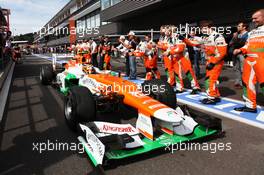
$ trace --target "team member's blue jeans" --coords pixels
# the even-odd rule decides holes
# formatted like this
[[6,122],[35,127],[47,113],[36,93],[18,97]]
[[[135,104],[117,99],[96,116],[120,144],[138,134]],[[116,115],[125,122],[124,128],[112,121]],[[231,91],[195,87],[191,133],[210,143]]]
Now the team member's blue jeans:
[[130,75],[130,70],[129,57],[128,55],[125,56],[126,62],[125,61],[126,67],[126,76],[129,77]]
[[136,79],[136,57],[134,56],[129,56],[129,60],[130,70],[130,74],[129,79]]
[[196,50],[194,52],[194,68],[196,76],[199,76],[200,74],[200,60],[201,58],[200,51]]
[[245,58],[244,55],[240,54],[239,53],[236,57],[234,70],[237,78],[235,81],[235,84],[240,84],[238,85],[242,86],[242,77],[244,62]]

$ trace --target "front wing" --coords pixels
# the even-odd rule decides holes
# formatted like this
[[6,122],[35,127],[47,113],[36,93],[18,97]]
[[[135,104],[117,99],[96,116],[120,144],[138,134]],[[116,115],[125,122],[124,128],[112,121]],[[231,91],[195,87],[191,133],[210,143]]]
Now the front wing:
[[[152,151],[158,149],[164,148],[165,151],[166,148],[179,143],[192,141],[204,138],[219,133],[219,130],[215,129],[210,129],[201,125],[200,125],[195,128],[194,132],[190,135],[184,136],[175,135],[171,135],[164,133],[158,136],[153,140],[144,137],[140,140],[143,142],[133,148],[113,149],[106,149],[105,145],[101,142],[98,136],[90,129],[88,132],[83,130],[87,137],[79,136],[78,139],[83,145],[88,156],[93,163],[95,167],[99,165],[103,165],[103,160],[111,160],[116,159],[114,160],[122,159],[134,156]],[[109,134],[108,132],[103,134]],[[83,127],[84,125],[79,124]],[[123,124],[118,124],[121,126]]]

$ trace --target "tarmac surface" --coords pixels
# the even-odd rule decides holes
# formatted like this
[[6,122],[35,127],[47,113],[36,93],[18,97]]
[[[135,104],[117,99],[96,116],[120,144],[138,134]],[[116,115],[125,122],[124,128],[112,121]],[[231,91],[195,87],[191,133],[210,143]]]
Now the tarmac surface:
[[[53,87],[40,85],[39,74],[40,66],[51,63],[49,61],[33,56],[29,56],[25,58],[24,63],[16,66],[14,72],[7,103],[3,119],[0,124],[0,175],[23,175],[38,174],[42,175],[59,174],[69,175],[74,174],[86,174],[92,171],[92,166],[85,153],[77,153],[81,151],[74,150],[74,146],[67,150],[46,150],[40,153],[40,145],[51,143],[55,145],[61,143],[72,145],[78,145],[77,135],[69,130],[65,124],[63,112],[63,96],[58,93]],[[182,145],[182,150],[172,152],[168,150],[161,150],[116,162],[113,162],[113,166],[106,167],[106,174],[120,175],[149,174],[157,174],[170,175],[174,174],[197,175],[211,174],[216,175],[230,174],[235,175],[264,175],[264,131],[255,127],[251,126],[232,120],[221,117],[223,121],[223,126],[226,133],[224,137],[206,140],[200,144],[203,150],[189,150]],[[232,68],[225,68],[221,77],[223,81],[220,90],[223,96],[241,100],[241,90],[237,90],[233,88],[233,77]],[[120,70],[124,65],[114,61],[114,68]],[[263,97],[259,95],[258,103],[263,104]],[[142,66],[138,71],[144,73]]]

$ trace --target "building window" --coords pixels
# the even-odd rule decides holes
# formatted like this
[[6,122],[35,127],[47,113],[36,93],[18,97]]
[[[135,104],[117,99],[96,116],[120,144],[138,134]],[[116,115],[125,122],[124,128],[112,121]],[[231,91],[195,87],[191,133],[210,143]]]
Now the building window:
[[91,18],[89,16],[86,20],[86,22],[87,28],[91,28]]
[[101,10],[103,10],[112,6],[122,1],[120,0],[101,0]]
[[122,0],[111,0],[112,2],[111,6],[112,6],[120,2]]
[[100,14],[97,14],[95,17],[95,27],[99,27],[100,25]]
[[85,20],[78,20],[77,23],[76,27],[77,25],[77,30],[81,32],[85,29]]
[[95,16],[92,16],[91,19],[91,28],[94,28],[95,27],[96,19],[95,21]]
[[110,7],[111,1],[112,0],[101,0],[101,9],[103,10],[109,7]]

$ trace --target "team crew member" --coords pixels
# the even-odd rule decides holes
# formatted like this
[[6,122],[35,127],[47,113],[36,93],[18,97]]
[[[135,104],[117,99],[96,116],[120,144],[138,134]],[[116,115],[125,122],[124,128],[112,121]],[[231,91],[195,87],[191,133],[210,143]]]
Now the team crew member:
[[203,21],[200,23],[203,34],[208,35],[199,42],[197,41],[191,41],[185,38],[181,35],[180,34],[180,38],[184,40],[188,45],[195,46],[200,46],[204,51],[206,58],[207,62],[206,63],[206,80],[205,84],[206,92],[208,97],[200,101],[204,104],[214,104],[221,101],[220,97],[220,93],[217,86],[218,82],[218,79],[221,73],[223,65],[224,65],[224,61],[223,59],[227,52],[227,45],[223,36],[215,31],[213,30],[211,21]]
[[160,36],[157,44],[158,56],[160,60],[163,60],[163,56],[164,50],[163,50],[159,47],[159,43],[162,43],[163,39],[164,41],[165,35],[165,30],[164,26],[161,26],[160,29]]
[[104,43],[104,36],[99,36],[99,44],[98,48],[99,62],[99,69],[102,70],[103,70],[104,61],[103,52],[102,54],[103,48],[102,50]]
[[[230,52],[233,54],[234,49],[238,49],[244,46],[248,38],[247,26],[248,25],[243,22],[239,22],[237,26],[237,32],[233,34],[233,37],[229,44],[230,48],[229,49],[229,54]],[[237,55],[232,55],[233,57],[234,67],[235,68],[234,70],[236,74],[236,78],[234,86],[237,88],[242,89],[242,77],[244,61],[245,58],[243,54],[242,53]]]
[[165,71],[167,78],[167,82],[171,85],[173,86],[175,83],[173,70],[171,61],[171,57],[169,54],[170,51],[168,49],[173,45],[172,40],[172,30],[170,26],[161,26],[160,30],[161,36],[161,37],[158,43],[157,47],[161,50],[162,54],[162,56],[164,63]]
[[92,39],[89,40],[89,41],[91,53],[92,60],[90,61],[92,61],[92,65],[96,67],[98,67],[97,54],[98,56],[98,48],[96,42]]
[[129,61],[130,72],[129,77],[130,80],[135,80],[136,78],[136,74],[137,70],[136,65],[136,58],[134,54],[135,49],[136,50],[138,42],[137,44],[136,40],[135,33],[131,31],[128,34],[128,42],[129,40],[128,44],[125,43],[121,41],[122,44],[128,49]]
[[110,65],[111,55],[110,57],[111,53],[111,49],[112,45],[111,42],[110,42],[108,37],[106,37],[105,36],[104,41],[102,48],[102,56],[104,59],[103,69],[106,70],[111,70],[111,63]]
[[74,58],[78,63],[82,63],[82,57],[83,59],[82,53],[83,49],[82,48],[82,42],[83,41],[79,40],[76,45],[75,49],[75,53],[76,53],[74,57]]
[[256,12],[252,15],[252,19],[255,24],[256,24],[257,28],[248,33],[249,34],[247,42],[245,46],[239,49],[235,49],[234,51],[234,55],[241,54],[239,53],[247,54],[247,56],[244,62],[243,75],[242,73],[243,89],[243,98],[246,102],[245,106],[241,107],[235,108],[236,111],[249,112],[257,113],[256,104],[256,92],[255,87],[257,80],[260,84],[261,89],[264,93],[264,78],[263,74],[264,70],[264,9],[261,9]]
[[145,79],[148,80],[153,79],[151,78],[160,79],[160,72],[158,71],[157,64],[157,53],[156,46],[155,42],[151,41],[151,40],[150,36],[146,35],[145,37],[145,41],[140,43],[138,46],[139,49],[142,53],[143,51],[144,63],[146,70],[146,75]]
[[13,50],[13,56],[12,57],[13,61],[19,63],[22,57],[21,55],[21,51],[19,46],[15,46]]
[[90,43],[85,40],[81,46],[82,48],[82,54],[83,58],[82,62],[90,64],[92,64],[91,55],[90,47]]
[[75,55],[76,53],[76,47],[73,43],[69,48],[69,51],[73,54]]
[[119,43],[119,45],[114,49],[118,51],[119,51],[126,60],[125,65],[126,63],[126,76],[129,77],[130,73],[129,58],[129,53],[128,55],[129,49],[128,49],[124,46],[129,44],[129,42],[130,41],[126,40],[125,36],[121,35],[123,36],[120,36],[118,41]]
[[170,49],[171,60],[173,69],[173,71],[175,74],[175,79],[177,92],[179,93],[183,92],[184,88],[184,85],[182,75],[182,69],[191,83],[192,90],[191,94],[196,94],[200,92],[200,87],[192,67],[191,62],[189,58],[188,53],[186,46],[186,45],[183,41],[179,39],[177,35],[176,34],[173,38],[173,45]]
[[76,55],[79,54],[80,54],[81,50],[81,43],[83,43],[79,40],[77,43],[75,49],[76,47]]
[[118,40],[119,44],[115,49],[120,52],[122,52],[120,53],[124,56],[128,53],[128,49],[123,45],[126,44],[128,45],[129,43],[129,41],[125,39],[125,36],[121,35]]
[[[198,47],[192,47],[193,51],[193,61],[194,69],[196,77],[200,77],[200,63],[201,55],[200,48]],[[200,37],[196,35],[196,31],[194,30],[193,29],[190,33],[190,36],[189,38],[190,40],[199,41],[197,42],[201,41],[201,37]],[[189,57],[191,55],[190,51],[189,53]]]

